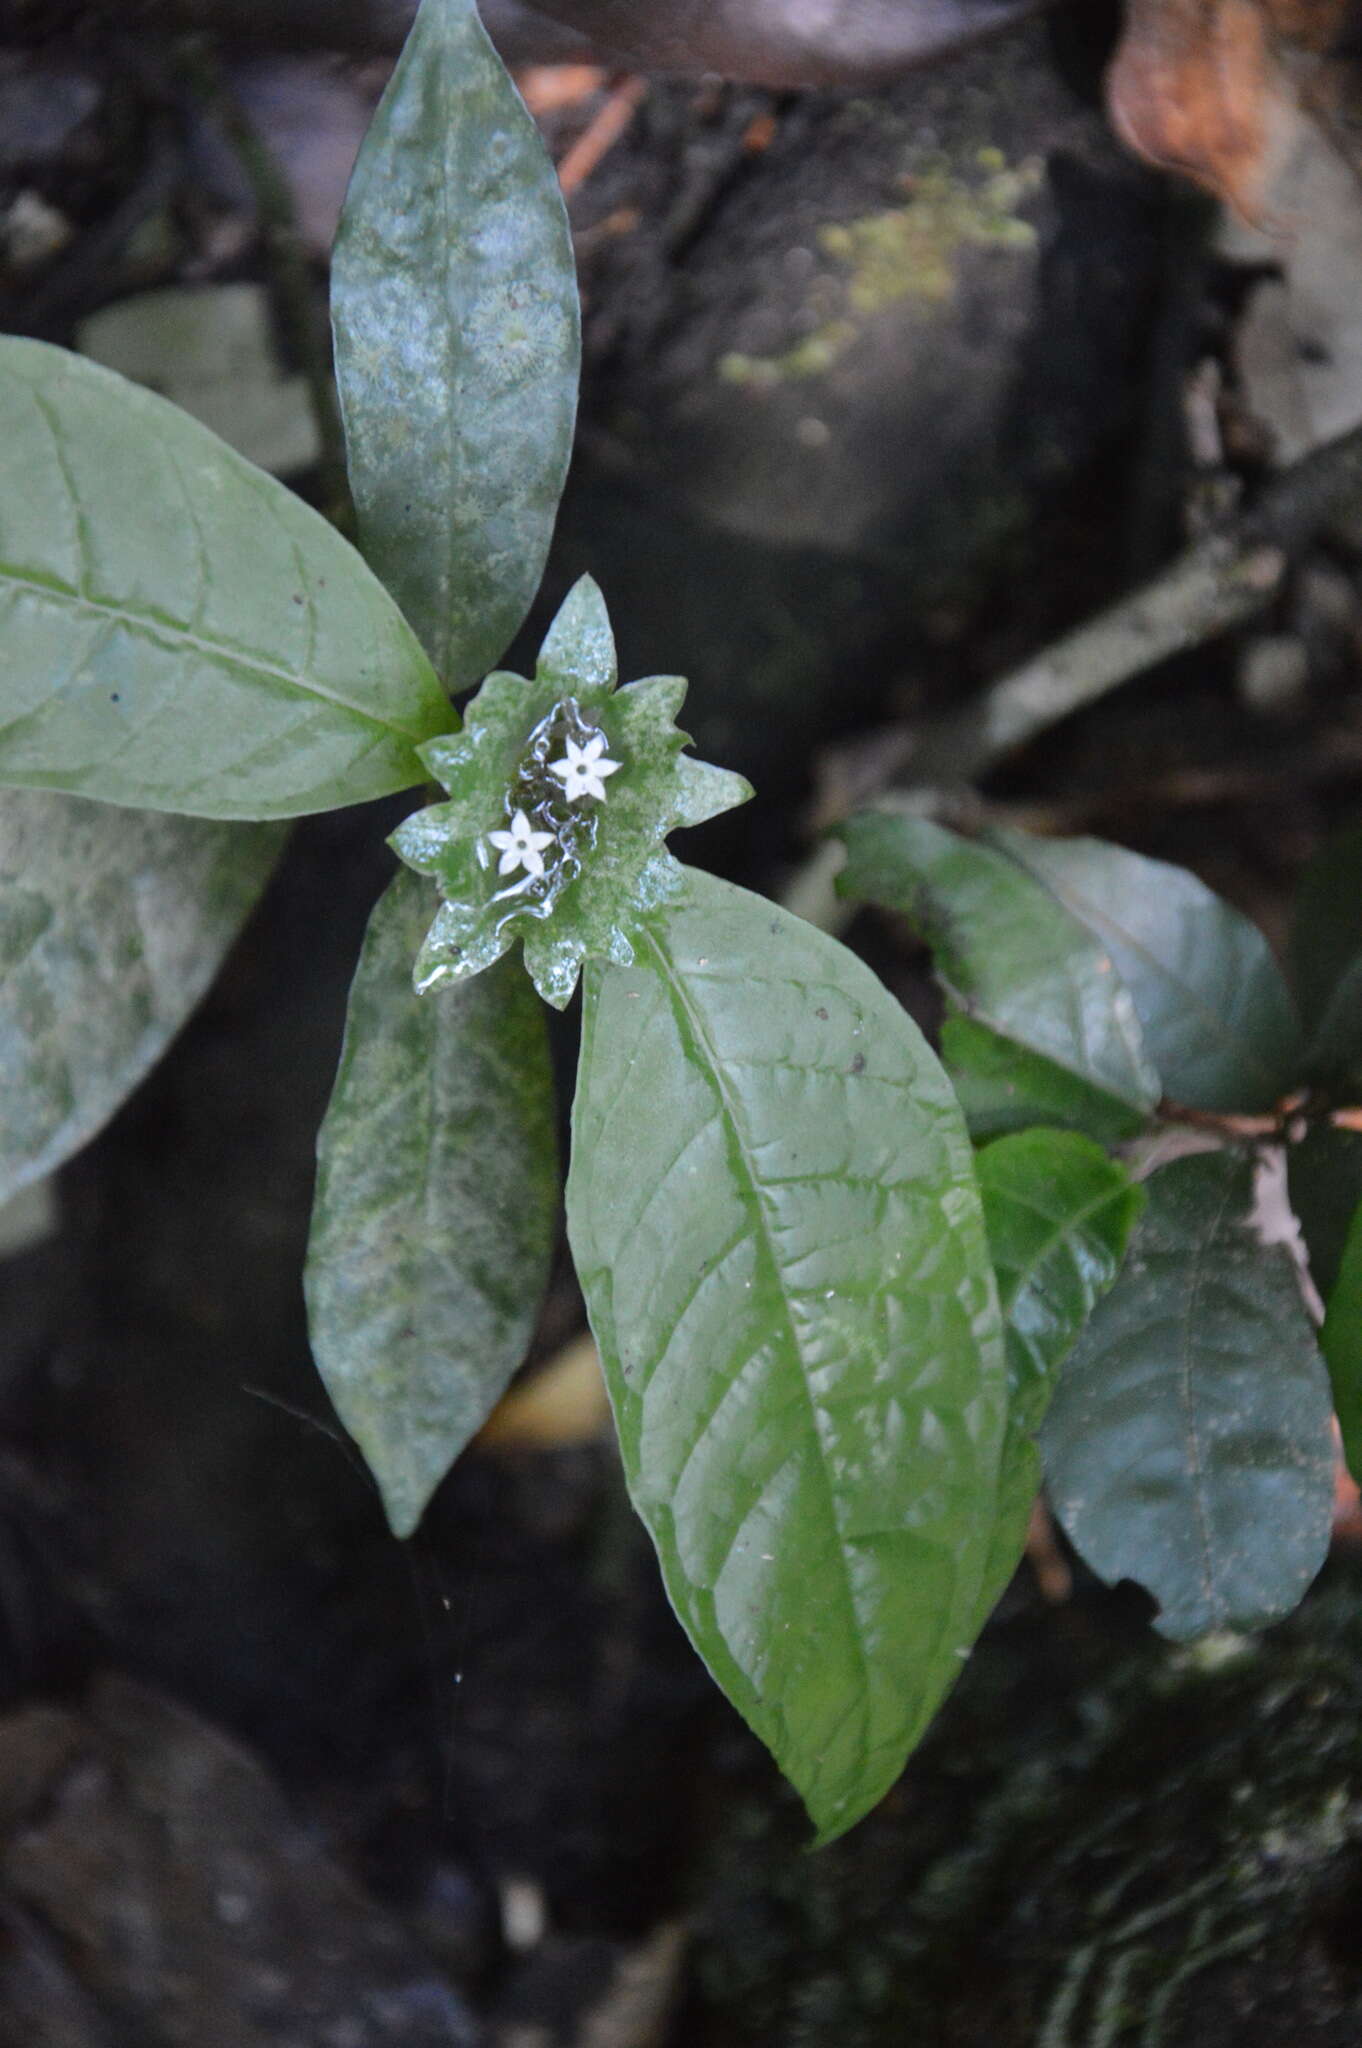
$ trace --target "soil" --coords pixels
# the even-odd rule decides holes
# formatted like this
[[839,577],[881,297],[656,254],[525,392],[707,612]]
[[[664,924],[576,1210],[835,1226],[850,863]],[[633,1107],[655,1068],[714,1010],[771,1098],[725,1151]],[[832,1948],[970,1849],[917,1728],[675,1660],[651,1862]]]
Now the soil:
[[[0,1265],[0,2047],[363,2048],[442,2041],[514,2048],[900,2048],[1134,2048],[1353,2044],[1362,2024],[1357,1908],[1362,1862],[1362,1638],[1357,1567],[1342,1555],[1300,1616],[1259,1644],[1170,1652],[1129,1587],[1047,1605],[1026,1565],[897,1792],[845,1842],[811,1859],[793,1802],[673,1624],[608,1441],[473,1448],[408,1546],[397,1545],[314,1377],[300,1291],[315,1135],[336,1066],[347,984],[403,802],[306,822],[209,998],[150,1081],[60,1180],[55,1231]],[[523,644],[584,567],[609,591],[627,673],[687,672],[698,752],[751,775],[758,803],[690,839],[686,857],[775,892],[808,851],[814,813],[889,771],[901,735],[1109,599],[1178,544],[1199,494],[1253,483],[1255,444],[1198,479],[1182,428],[1185,378],[1228,360],[1243,293],[1211,251],[1201,208],[1121,155],[1099,109],[1107,21],[1061,15],[878,90],[795,95],[654,80],[626,133],[573,197],[589,346],[579,450],[544,593]],[[1328,827],[1356,807],[1357,758],[1330,749],[1355,712],[1362,606],[1356,541],[1321,536],[1271,625],[1305,649],[1302,691],[1266,714],[1239,689],[1243,641],[1168,666],[1015,761],[985,791],[1004,815],[1061,817],[1190,865],[1276,930],[1288,885]],[[153,285],[278,279],[204,81],[174,39],[80,19],[0,50],[0,326],[68,343],[89,313]],[[291,57],[266,94],[229,43],[218,54],[323,222],[383,72],[352,57]],[[555,1351],[582,1320],[564,1259],[534,1354]],[[926,982],[894,935],[856,933],[915,1004]],[[324,165],[288,107],[329,108]],[[544,117],[555,147],[576,135],[592,105]],[[295,305],[279,327],[283,368],[298,372]],[[325,302],[317,248],[304,255],[313,315]]]

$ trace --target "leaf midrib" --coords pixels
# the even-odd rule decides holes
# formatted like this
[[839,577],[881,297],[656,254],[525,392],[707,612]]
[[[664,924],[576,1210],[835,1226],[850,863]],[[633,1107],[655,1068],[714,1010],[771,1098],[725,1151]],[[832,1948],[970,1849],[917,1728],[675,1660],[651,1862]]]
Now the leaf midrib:
[[[415,742],[433,736],[423,723],[409,728],[354,703],[316,679],[281,666],[225,642],[217,642],[170,619],[139,611],[127,605],[82,595],[64,583],[23,575],[8,564],[0,564],[0,587],[28,593],[44,601],[118,623],[168,646],[169,651],[190,650],[207,660],[240,669],[337,706],[365,723]],[[24,716],[28,717],[50,706],[56,700],[50,695]],[[12,719],[0,725],[0,736],[24,721]]]
[[[752,1193],[763,1247],[778,1289],[793,1357],[799,1362],[798,1380],[805,1397],[818,1456],[818,1470],[826,1494],[847,1609],[853,1619],[852,1637],[865,1689],[867,1739],[872,1674],[862,1632],[860,1610],[851,1579],[846,1554],[847,1543],[837,1508],[836,1496],[803,1355],[769,1221],[763,1186],[750,1162],[747,1140],[726,1086],[719,1057],[699,1014],[690,1002],[682,978],[654,930],[645,927],[645,934],[673,1000],[705,1054],[722,1115],[730,1130]],[[873,1753],[867,1744],[865,1757]]]

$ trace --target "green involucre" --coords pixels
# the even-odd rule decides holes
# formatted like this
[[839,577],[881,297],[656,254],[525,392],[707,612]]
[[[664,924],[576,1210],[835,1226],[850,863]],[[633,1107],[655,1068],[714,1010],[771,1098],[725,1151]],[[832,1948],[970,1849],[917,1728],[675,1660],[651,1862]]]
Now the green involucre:
[[[451,799],[416,814],[401,826],[389,842],[409,866],[436,879],[444,899],[416,962],[415,984],[422,993],[477,975],[521,939],[527,968],[544,1000],[561,1009],[570,1000],[584,958],[631,962],[634,921],[679,891],[681,870],[663,844],[670,830],[702,823],[752,795],[743,777],[682,756],[688,739],[673,723],[686,691],[681,678],[654,677],[617,690],[614,643],[601,593],[587,577],[570,593],[543,646],[533,682],[502,671],[491,675],[467,708],[463,732],[423,747],[422,758]],[[592,744],[601,739],[605,758],[619,764],[600,797],[570,795],[550,770],[571,745]],[[545,871],[502,874],[489,834],[505,831],[519,814],[550,841],[537,855]]]

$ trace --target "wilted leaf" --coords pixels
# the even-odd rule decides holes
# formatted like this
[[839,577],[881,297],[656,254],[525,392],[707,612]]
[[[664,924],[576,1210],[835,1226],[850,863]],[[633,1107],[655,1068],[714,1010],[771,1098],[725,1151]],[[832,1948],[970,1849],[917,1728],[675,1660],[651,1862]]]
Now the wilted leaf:
[[332,312],[351,479],[367,556],[398,598],[451,690],[478,681],[505,650],[538,589],[571,449],[581,357],[575,262],[557,177],[536,129],[480,23],[474,0],[425,0],[359,155],[333,253]]
[[1006,1329],[1009,1403],[992,1548],[979,1603],[980,1625],[1011,1577],[1023,1549],[1030,1512],[1041,1484],[1041,1461],[1035,1439],[1053,1394],[1057,1373],[1098,1302],[1117,1278],[1131,1231],[1145,1199],[1122,1166],[1108,1158],[1099,1145],[1069,1130],[1035,1129],[996,1140],[977,1153],[976,1166]]
[[1147,1207],[1118,1282],[1097,1308],[1062,1374],[1041,1434],[1047,1488],[1057,1515],[1083,1557],[1104,1580],[1134,1579],[1159,1601],[1158,1629],[1179,1640],[1220,1628],[1258,1628],[1292,1610],[1324,1560],[1332,1518],[1333,1461],[1328,1380],[1288,1253],[1259,1243],[1248,1223],[1253,1197],[1251,1164],[1225,1153],[1183,1157],[1150,1176]]
[[612,1397],[631,1494],[657,1545],[671,1600],[709,1669],[801,1792],[824,1840],[846,1829],[885,1792],[960,1666],[974,1629],[1004,1422],[1005,1373],[996,1296],[967,1138],[948,1083],[911,1020],[853,955],[816,930],[741,890],[687,870],[685,894],[639,928],[635,965],[589,971],[568,1199],[570,1237]]
[[422,780],[416,745],[455,724],[453,712],[400,613],[353,549],[315,512],[177,408],[93,364],[37,341],[0,339],[0,433],[11,487],[0,507],[0,783],[61,790],[123,805],[223,818],[283,817],[358,802]]
[[1106,950],[1134,1002],[1146,1047],[1169,1095],[1184,1106],[1216,1111],[1250,1111],[1269,1108],[1298,1080],[1302,1051],[1300,1027],[1289,992],[1262,931],[1187,871],[1096,839],[1047,840],[1009,830],[994,830],[989,840],[1044,885]]
[[1108,105],[1117,131],[1132,148],[1158,167],[1180,171],[1256,220],[1261,214],[1282,88],[1272,51],[1266,12],[1259,0],[1129,0],[1124,35],[1107,80]]
[[547,1278],[558,1196],[552,1084],[542,1008],[523,975],[506,967],[424,1002],[411,989],[411,965],[428,921],[427,893],[415,876],[399,873],[374,911],[353,987],[338,1081],[319,1140],[319,1172],[305,1282],[314,1356],[338,1412],[377,1479],[394,1533],[410,1535],[440,1479],[490,1412],[525,1355]]
[[93,1136],[149,1071],[203,995],[273,867],[284,836],[280,828],[230,826],[120,809],[42,792],[0,790],[0,1204],[19,1187],[50,1172]]
[[[1095,1090],[1115,1118],[1137,1122],[1160,1100],[1160,1081],[1145,1053],[1132,999],[1104,951],[1047,889],[999,852],[958,836],[922,818],[866,811],[843,828],[849,861],[838,882],[839,891],[905,913],[932,947],[935,970],[950,998],[972,1021],[1026,1054],[1044,1060],[1064,1077],[1043,1091],[1070,1101],[1077,1122],[1080,1100]],[[1020,1082],[1024,1093],[1039,1092],[1042,1079],[1028,1061]],[[965,1041],[977,1067],[984,1050],[976,1036]],[[1068,1108],[1049,1120],[1070,1120]]]

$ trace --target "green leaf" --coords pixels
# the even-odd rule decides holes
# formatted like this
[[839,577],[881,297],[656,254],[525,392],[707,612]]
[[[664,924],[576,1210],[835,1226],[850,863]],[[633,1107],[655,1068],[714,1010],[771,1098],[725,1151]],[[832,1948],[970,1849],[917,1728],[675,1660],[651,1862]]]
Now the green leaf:
[[1134,1000],[1145,1042],[1169,1096],[1185,1106],[1215,1111],[1250,1111],[1269,1108],[1300,1079],[1301,1031],[1289,991],[1262,932],[1188,871],[1094,839],[1050,840],[1007,830],[992,830],[988,839],[1039,880],[1106,950]]
[[1320,1334],[1320,1344],[1329,1372],[1335,1412],[1338,1419],[1347,1466],[1355,1481],[1362,1472],[1362,1206],[1358,1207],[1351,1220]]
[[[689,738],[674,725],[687,687],[680,678],[656,677],[616,690],[615,648],[604,601],[592,579],[583,577],[570,594],[543,644],[534,681],[494,672],[468,706],[464,733],[423,748],[422,757],[453,799],[411,816],[389,841],[407,865],[436,879],[444,900],[416,963],[415,982],[421,994],[479,973],[522,938],[527,969],[545,1000],[562,1009],[573,993],[585,957],[630,962],[634,917],[680,890],[681,868],[664,847],[670,830],[702,823],[752,795],[743,777],[683,756]],[[491,835],[514,831],[518,817],[536,830],[541,873],[501,871],[504,856]],[[599,791],[579,794],[556,773],[576,748],[604,750]]]
[[1102,1142],[1114,1143],[1137,1134],[1144,1127],[1145,1115],[1092,1088],[1043,1057],[1025,1050],[972,1018],[952,1012],[943,1021],[940,1034],[941,1057],[954,1086],[972,1136],[978,1141],[1042,1125],[1080,1131]]
[[117,809],[47,793],[3,790],[0,798],[0,1201],[58,1166],[94,1135],[145,1076],[199,1001],[270,873],[283,840],[280,827],[241,828]]
[[1041,1436],[1047,1486],[1057,1515],[1086,1561],[1105,1580],[1135,1579],[1159,1601],[1158,1629],[1177,1640],[1214,1630],[1259,1628],[1293,1609],[1325,1558],[1332,1516],[1333,1454],[1328,1380],[1287,1251],[1260,1243],[1249,1225],[1254,1181],[1249,1162],[1219,1153],[1182,1157],[1150,1176],[1146,1208],[1118,1283],[1094,1312],[1060,1379]]
[[0,436],[13,489],[0,504],[0,782],[61,790],[117,804],[220,818],[277,818],[360,802],[422,780],[416,746],[453,724],[454,715],[404,619],[357,554],[319,515],[177,408],[104,369],[42,343],[6,337],[0,340]]
[[1337,1282],[1339,1268],[1354,1213],[1362,1201],[1362,1135],[1313,1124],[1299,1141],[1287,1147],[1288,1194],[1306,1247],[1312,1280],[1322,1300],[1327,1302]]
[[631,1495],[657,1546],[672,1603],[710,1671],[800,1791],[824,1841],[847,1829],[886,1791],[968,1653],[989,1537],[1006,1401],[1001,1326],[967,1137],[949,1085],[917,1028],[863,965],[828,936],[734,886],[686,870],[684,893],[639,926],[634,965],[589,973],[567,1199],[570,1237],[611,1393]]
[[1107,1098],[1108,1114],[1148,1113],[1160,1100],[1160,1083],[1146,1056],[1131,998],[1102,950],[1049,893],[1001,854],[915,816],[867,811],[842,828],[849,860],[837,884],[842,893],[876,902],[907,915],[932,948],[935,970],[952,1001],[973,1021],[1027,1054],[1040,1057],[1072,1083]]
[[1023,1548],[1031,1509],[1041,1485],[1041,1460],[1035,1437],[1051,1401],[1059,1370],[1098,1303],[1115,1282],[1145,1197],[1124,1169],[1091,1140],[1070,1131],[1035,1129],[997,1139],[977,1153],[976,1166],[1006,1329],[1009,1404],[992,1549],[980,1598],[980,1626],[1013,1574]]
[[1291,961],[1300,1002],[1311,1037],[1307,1066],[1310,1077],[1325,1080],[1350,1078],[1362,1068],[1362,826],[1355,826],[1329,843],[1304,872],[1298,892],[1291,936]]
[[394,1534],[410,1535],[437,1485],[489,1413],[525,1356],[547,1278],[559,1199],[552,1085],[543,1011],[523,977],[505,970],[424,1003],[411,990],[410,966],[426,922],[425,893],[414,877],[400,872],[373,912],[351,994],[340,1071],[318,1144],[318,1181],[305,1276],[313,1354],[334,1404],[376,1478]]
[[450,688],[458,690],[479,679],[508,646],[539,585],[571,449],[580,363],[580,331],[574,254],[557,178],[537,130],[479,22],[474,0],[424,0],[357,161],[335,247],[331,290],[336,360],[352,482],[366,555],[400,601]]

